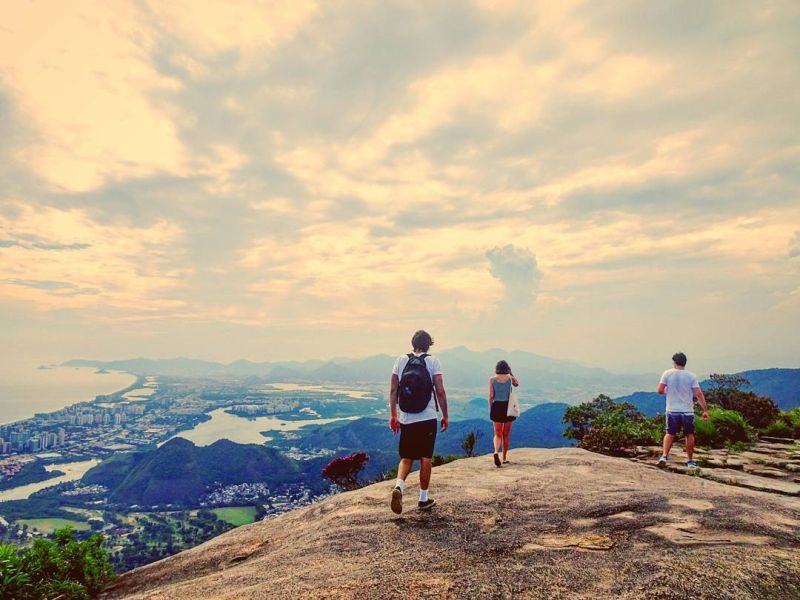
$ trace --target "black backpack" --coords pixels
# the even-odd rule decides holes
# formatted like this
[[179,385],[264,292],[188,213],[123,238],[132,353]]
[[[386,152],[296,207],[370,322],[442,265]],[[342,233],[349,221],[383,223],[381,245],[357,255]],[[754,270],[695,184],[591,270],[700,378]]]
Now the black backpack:
[[[400,379],[398,396],[400,410],[407,413],[419,413],[426,409],[431,397],[434,387],[430,373],[427,368],[425,359],[429,354],[423,354],[419,356],[410,353],[408,362],[404,368]],[[438,404],[434,395],[437,413],[438,411]]]

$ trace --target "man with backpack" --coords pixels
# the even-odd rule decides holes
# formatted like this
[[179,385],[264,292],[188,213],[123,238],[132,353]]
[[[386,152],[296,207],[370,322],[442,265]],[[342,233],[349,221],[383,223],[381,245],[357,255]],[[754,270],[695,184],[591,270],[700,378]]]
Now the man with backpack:
[[435,504],[435,500],[428,497],[432,466],[431,462],[437,431],[437,421],[439,406],[442,412],[441,431],[446,431],[448,424],[448,409],[440,361],[427,353],[433,343],[432,337],[425,330],[419,330],[412,337],[413,352],[399,356],[394,364],[390,382],[390,429],[395,433],[400,432],[399,450],[400,460],[396,485],[392,491],[391,510],[399,515],[402,511],[402,502],[406,479],[414,460],[420,460],[420,493],[418,505],[419,510],[428,510]]

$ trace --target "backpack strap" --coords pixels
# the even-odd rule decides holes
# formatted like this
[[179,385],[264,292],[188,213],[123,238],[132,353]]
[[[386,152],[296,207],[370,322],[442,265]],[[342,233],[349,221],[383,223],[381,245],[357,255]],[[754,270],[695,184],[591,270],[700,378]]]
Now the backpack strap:
[[[440,413],[439,409],[438,400],[434,381],[431,375],[432,392],[435,404],[435,408],[438,415],[439,411]],[[418,357],[424,361],[430,354],[424,353]],[[426,367],[427,369],[427,362]]]

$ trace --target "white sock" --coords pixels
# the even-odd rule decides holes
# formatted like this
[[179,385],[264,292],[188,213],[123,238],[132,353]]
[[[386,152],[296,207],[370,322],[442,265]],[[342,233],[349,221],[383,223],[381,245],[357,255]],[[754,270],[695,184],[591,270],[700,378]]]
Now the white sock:
[[400,488],[401,492],[404,492],[405,488],[405,481],[399,478],[398,478],[396,483],[396,487]]
[[421,502],[426,502],[428,499],[428,491],[427,489],[423,490],[424,489],[420,489],[419,500]]

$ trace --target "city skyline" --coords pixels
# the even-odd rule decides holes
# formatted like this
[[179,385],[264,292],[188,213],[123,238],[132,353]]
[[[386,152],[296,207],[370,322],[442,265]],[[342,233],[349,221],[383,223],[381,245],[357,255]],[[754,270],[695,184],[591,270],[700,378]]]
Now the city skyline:
[[4,3],[9,17],[0,29],[0,356],[4,371],[76,358],[100,359],[191,357],[224,362],[320,359],[405,351],[414,329],[429,329],[440,348],[517,349],[623,372],[658,371],[678,349],[710,371],[797,366],[800,361],[800,238],[798,78],[800,7],[791,2],[674,3],[494,2],[490,1],[429,3],[202,2]]

